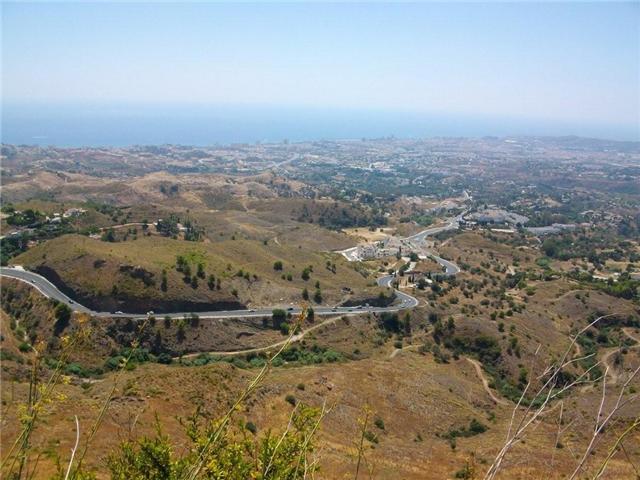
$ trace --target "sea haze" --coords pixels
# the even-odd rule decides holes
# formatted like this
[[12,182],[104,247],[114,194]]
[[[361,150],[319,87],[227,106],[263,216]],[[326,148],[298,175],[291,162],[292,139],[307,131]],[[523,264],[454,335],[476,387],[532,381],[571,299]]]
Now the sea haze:
[[553,135],[574,135],[624,140],[639,140],[640,134],[635,127],[580,124],[509,118],[463,116],[394,111],[303,108],[266,106],[206,105],[62,104],[23,104],[12,103],[3,105],[1,139],[3,143],[67,146],[117,146],[159,144],[209,145],[216,144],[292,141],[353,138],[458,136]]

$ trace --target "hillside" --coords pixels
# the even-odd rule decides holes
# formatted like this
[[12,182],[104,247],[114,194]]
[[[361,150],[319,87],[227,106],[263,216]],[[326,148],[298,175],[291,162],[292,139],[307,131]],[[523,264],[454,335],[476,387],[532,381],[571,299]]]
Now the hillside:
[[[33,248],[14,259],[13,264],[22,265],[46,276],[64,291],[69,292],[82,304],[101,311],[157,312],[218,310],[258,306],[299,304],[303,302],[302,291],[306,288],[312,298],[318,281],[322,297],[322,304],[335,305],[347,300],[351,296],[345,289],[351,289],[358,298],[376,297],[375,276],[360,273],[340,255],[315,252],[301,246],[296,247],[277,242],[261,242],[249,240],[228,240],[216,242],[191,242],[161,237],[140,236],[135,239],[119,242],[106,242],[79,235],[65,235]],[[183,257],[189,270],[188,274],[178,270],[177,257]],[[277,271],[274,267],[277,261],[283,265]],[[302,279],[304,270],[308,279]],[[198,274],[199,264],[203,270]]]

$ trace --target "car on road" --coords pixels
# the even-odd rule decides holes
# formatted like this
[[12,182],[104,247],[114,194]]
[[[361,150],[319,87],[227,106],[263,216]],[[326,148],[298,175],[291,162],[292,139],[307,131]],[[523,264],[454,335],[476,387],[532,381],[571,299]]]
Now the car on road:
[[117,314],[123,314],[123,312],[121,311],[117,311],[113,313]]
[[249,309],[249,312],[254,312],[257,310],[253,309]]
[[293,307],[288,307],[287,310],[289,311],[293,311]]
[[148,311],[147,314],[148,315],[154,315],[154,311],[150,310],[152,311]]

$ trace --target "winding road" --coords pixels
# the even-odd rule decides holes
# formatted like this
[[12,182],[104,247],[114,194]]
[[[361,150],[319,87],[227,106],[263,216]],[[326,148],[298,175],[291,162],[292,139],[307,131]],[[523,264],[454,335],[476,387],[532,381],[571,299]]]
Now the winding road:
[[[127,318],[144,318],[148,315],[134,313],[95,311],[74,301],[43,276],[17,266],[15,267],[0,267],[0,276],[14,279],[31,285],[48,298],[54,299],[69,306],[72,310],[98,317]],[[395,304],[385,307],[375,307],[367,304],[349,307],[339,306],[335,307],[319,306],[314,308],[315,315],[322,316],[356,314],[366,312],[372,313],[395,312],[416,307],[420,302],[414,297],[401,291],[394,289],[396,296]],[[180,312],[157,314],[174,318],[180,318],[192,313],[197,313],[200,318],[207,319],[222,319],[271,316],[274,308],[281,308],[292,314],[298,314],[302,311],[302,307],[290,307],[274,306],[266,308],[202,312]],[[406,238],[404,240],[421,242],[428,236],[447,230],[457,228],[461,215],[449,220],[445,226],[433,227]],[[434,259],[445,269],[446,275],[456,275],[460,270],[454,263],[431,254]],[[382,287],[393,288],[392,283],[396,274],[388,274],[377,279],[377,284]]]
[[[466,211],[457,216],[447,219],[446,224],[428,228],[417,233],[400,239],[400,241],[411,246],[417,247],[417,250],[424,249],[420,244],[428,237],[446,231],[458,229],[461,222]],[[444,259],[430,252],[425,252],[445,269],[445,275],[450,276],[458,274],[461,269],[454,263]],[[358,254],[358,246],[337,252],[343,255],[349,261],[356,261],[361,260]]]
[[[90,314],[96,317],[131,318],[143,318],[147,315],[134,313],[94,311],[76,302],[63,293],[52,283],[44,277],[36,273],[19,268],[3,267],[0,270],[0,276],[18,280],[31,285],[48,298],[52,298],[69,306],[74,311]],[[314,308],[314,314],[320,316],[354,314],[365,312],[377,313],[388,312],[394,312],[415,307],[419,303],[416,298],[403,292],[395,290],[397,300],[393,305],[385,307],[375,307],[367,305],[362,305],[350,307],[330,307],[322,306]],[[282,308],[293,314],[298,314],[302,311],[302,307],[287,307],[275,306],[269,308],[200,312],[177,312],[158,315],[180,318],[191,313],[197,313],[200,318],[222,319],[270,316],[274,308]],[[393,275],[387,275],[376,280],[379,286],[392,288]]]

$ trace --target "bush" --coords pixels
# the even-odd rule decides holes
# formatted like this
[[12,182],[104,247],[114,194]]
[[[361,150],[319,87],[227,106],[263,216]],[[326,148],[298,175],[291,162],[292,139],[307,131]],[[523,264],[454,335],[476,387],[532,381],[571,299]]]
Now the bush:
[[306,268],[302,271],[301,278],[305,281],[309,280],[310,276],[310,269],[308,268]]
[[285,401],[293,406],[297,405],[296,404],[296,399],[293,395],[289,394],[285,396]]
[[245,428],[253,434],[255,435],[257,433],[257,429],[256,425],[252,422],[250,421],[245,424]]
[[62,303],[58,303],[54,310],[55,321],[54,325],[53,332],[55,336],[59,336],[66,328],[69,324],[70,319],[72,311],[67,305]]
[[157,362],[161,364],[171,364],[173,361],[173,359],[168,353],[164,352],[157,356]]
[[370,431],[365,431],[364,434],[364,438],[370,442],[373,443],[377,444],[379,442],[378,438],[376,434]]
[[272,320],[273,328],[276,329],[280,329],[282,323],[286,321],[287,317],[287,312],[281,309],[275,309],[273,310],[272,311]]
[[400,331],[401,323],[397,313],[383,312],[380,316],[378,322],[378,327],[388,332],[395,333],[399,333]]
[[321,292],[320,288],[316,288],[313,299],[317,304],[321,303],[323,298]]
[[[204,421],[196,416],[186,426],[188,441],[173,445],[170,437],[163,433],[158,422],[155,435],[151,437],[145,436],[133,441],[124,441],[117,451],[109,455],[106,462],[110,478],[117,479],[175,479],[188,477],[189,473],[204,465],[208,478],[223,478],[234,479],[259,478],[300,480],[312,476],[317,469],[307,457],[314,449],[315,443],[313,436],[320,414],[318,410],[303,406],[295,411],[290,426],[283,432],[268,432],[261,437],[244,436],[238,423],[230,422],[226,428],[217,431],[221,421]],[[271,467],[269,474],[264,476],[265,459],[269,460]],[[242,427],[252,432],[251,421]],[[311,465],[310,469],[300,468],[300,464]]]

